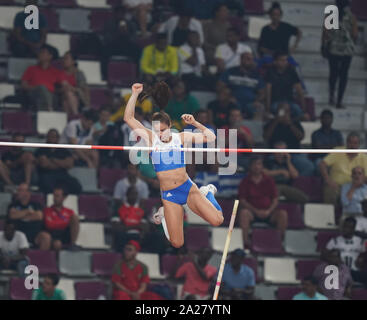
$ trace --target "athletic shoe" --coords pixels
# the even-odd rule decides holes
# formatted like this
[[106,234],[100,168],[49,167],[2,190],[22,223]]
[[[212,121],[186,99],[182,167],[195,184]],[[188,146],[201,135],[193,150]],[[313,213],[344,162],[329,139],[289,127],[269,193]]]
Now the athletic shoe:
[[200,189],[199,189],[204,196],[205,196],[210,192],[214,195],[216,194],[217,190],[217,188],[212,184],[208,184],[210,185],[200,187]]
[[166,237],[169,241],[170,239],[168,231],[166,222],[164,216],[164,207],[160,207],[157,212],[153,215],[153,220],[156,225],[162,224],[163,229]]

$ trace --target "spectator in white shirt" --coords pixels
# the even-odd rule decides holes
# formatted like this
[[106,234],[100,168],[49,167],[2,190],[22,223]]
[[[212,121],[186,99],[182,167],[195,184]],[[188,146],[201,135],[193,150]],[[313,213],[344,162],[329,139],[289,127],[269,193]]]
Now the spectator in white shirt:
[[226,43],[221,44],[216,48],[215,57],[217,67],[219,74],[230,68],[240,66],[241,60],[241,55],[244,53],[252,53],[252,49],[247,45],[240,42],[240,35],[237,29],[233,28],[229,28],[227,31],[226,38],[227,39]]
[[361,201],[361,206],[363,215],[355,217],[356,221],[355,235],[356,235],[364,239],[367,239],[367,198],[366,198]]
[[195,31],[199,34],[200,44],[204,44],[204,34],[201,22],[193,17],[192,12],[186,9],[182,9],[179,14],[171,17],[167,21],[160,25],[158,32],[168,34],[168,43],[173,46],[178,47],[184,44],[187,40],[188,35],[190,31]]
[[[60,139],[60,143],[65,144],[72,144],[91,145],[93,142],[93,127],[95,120],[95,116],[93,110],[85,110],[81,116],[80,119],[76,119],[69,122],[65,128]],[[99,163],[99,155],[97,150],[75,150],[73,156],[75,160],[80,160],[86,163],[89,168],[97,168]]]
[[138,171],[136,166],[130,163],[127,169],[127,177],[124,178],[118,181],[114,188],[114,192],[113,196],[116,208],[120,208],[121,204],[127,201],[127,191],[130,186],[134,186],[138,192],[138,200],[139,202],[144,199],[149,199],[149,189],[147,183],[138,177]]
[[14,270],[18,271],[19,276],[24,277],[24,271],[27,265],[29,264],[28,259],[26,256],[27,249],[29,248],[29,244],[25,235],[23,232],[15,230],[15,224],[11,220],[7,220],[4,227],[4,231],[0,231],[0,269]]

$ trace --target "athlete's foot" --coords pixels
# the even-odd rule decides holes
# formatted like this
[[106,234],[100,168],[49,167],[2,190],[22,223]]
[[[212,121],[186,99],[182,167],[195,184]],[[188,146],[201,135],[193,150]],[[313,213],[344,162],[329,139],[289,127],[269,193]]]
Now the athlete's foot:
[[168,231],[167,226],[164,215],[164,207],[160,207],[157,212],[153,215],[153,219],[154,223],[158,225],[161,224],[163,224],[162,225],[165,235],[168,240],[170,240],[169,234]]
[[214,195],[216,194],[217,190],[217,188],[212,184],[208,184],[210,185],[200,187],[200,189],[199,189],[204,196],[205,196],[210,192]]

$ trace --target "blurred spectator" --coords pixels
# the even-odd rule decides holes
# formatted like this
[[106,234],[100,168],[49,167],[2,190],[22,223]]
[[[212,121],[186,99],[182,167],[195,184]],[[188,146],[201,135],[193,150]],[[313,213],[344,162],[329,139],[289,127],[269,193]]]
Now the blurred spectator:
[[[292,118],[298,119],[309,120],[309,116],[306,112],[304,94],[300,78],[294,68],[288,63],[287,54],[285,53],[277,52],[274,56],[274,66],[269,69],[266,76],[266,111],[276,114],[281,104],[286,103],[290,105]],[[300,102],[300,106],[295,102],[294,95],[294,91],[296,92]]]
[[127,191],[131,186],[135,186],[138,192],[138,199],[139,203],[142,199],[149,199],[149,191],[147,183],[142,180],[138,177],[138,171],[136,166],[130,163],[129,162],[127,169],[127,177],[124,178],[118,181],[115,186],[114,191],[113,197],[115,202],[116,207],[119,208],[122,203],[126,202],[127,198]]
[[89,90],[84,72],[77,68],[77,64],[76,59],[72,52],[69,51],[64,54],[63,61],[63,72],[61,77],[63,78],[63,84],[61,92],[62,96],[62,103],[63,109],[68,115],[72,115],[74,116],[79,114],[79,110],[85,107],[88,108],[90,107],[90,99]]
[[140,68],[143,75],[143,79],[148,83],[151,84],[155,82],[156,79],[158,81],[165,80],[167,81],[177,75],[179,68],[178,56],[176,48],[168,45],[167,40],[167,34],[160,33],[155,36],[155,43],[150,45],[146,46],[143,51],[142,56],[140,63]]
[[152,292],[147,291],[147,285],[149,284],[150,280],[147,266],[136,259],[137,254],[140,250],[140,245],[137,241],[131,240],[124,246],[123,257],[120,261],[116,263],[113,269],[113,273],[111,279],[113,287],[113,300],[163,300],[160,296]]
[[27,239],[31,244],[36,245],[42,250],[47,250],[47,240],[42,233],[43,223],[43,214],[41,205],[37,202],[31,201],[31,194],[28,185],[22,182],[19,186],[15,195],[14,199],[8,207],[8,213],[7,218],[12,220],[15,224],[17,230],[22,232],[26,235]]
[[175,47],[179,47],[187,42],[189,33],[194,30],[198,34],[199,38],[199,44],[197,45],[202,45],[204,42],[204,38],[203,29],[200,21],[194,18],[193,19],[192,10],[188,9],[182,9],[184,10],[179,10],[178,15],[173,16],[159,26],[158,32],[168,34],[168,43]]
[[[47,33],[47,21],[45,15],[39,12],[38,16],[39,22],[39,29],[27,29],[25,25],[25,21],[28,16],[28,14],[23,11],[17,13],[14,19],[14,28],[11,35],[10,40],[10,49],[13,56],[18,57],[36,57],[41,47],[45,45],[46,41]],[[25,0],[25,7],[29,5],[33,5],[37,6],[38,2],[37,0]]]
[[[263,62],[269,64],[272,62],[272,58],[275,52],[284,52],[288,54],[293,54],[296,50],[301,39],[302,33],[300,29],[290,24],[281,21],[283,12],[279,3],[277,2],[273,2],[272,6],[268,11],[271,21],[269,25],[263,27],[258,44],[258,50],[259,54],[263,57]],[[296,40],[292,48],[289,48],[289,44],[291,36],[296,36]],[[296,62],[292,59],[290,59],[291,64],[296,64]]]
[[123,5],[130,10],[132,10],[138,23],[141,34],[142,37],[146,37],[148,34],[148,30],[147,28],[149,15],[153,7],[153,0],[124,0]]
[[230,18],[230,12],[226,3],[220,3],[214,10],[214,17],[210,20],[203,24],[205,41],[203,45],[207,59],[209,64],[215,64],[215,53],[216,47],[225,42],[227,30],[231,27]]
[[241,55],[244,53],[252,53],[252,49],[247,45],[240,42],[240,35],[237,29],[233,28],[229,28],[226,33],[226,42],[218,45],[216,48],[215,57],[218,73],[221,73],[231,68],[235,67],[239,67],[241,64]]
[[111,115],[110,110],[106,107],[102,107],[99,111],[99,119],[93,126],[93,134],[94,142],[99,145],[99,139],[104,135],[105,135],[109,128],[115,124],[111,120],[110,122]]
[[214,10],[218,5],[226,2],[226,0],[187,0],[182,3],[183,7],[192,10],[193,12],[194,17],[200,20],[207,20],[211,18],[213,14]]
[[174,126],[177,130],[181,130],[185,124],[181,117],[184,114],[192,114],[199,110],[200,106],[198,100],[188,92],[184,82],[182,80],[178,80],[173,84],[172,91],[172,96],[166,108],[165,107],[165,112],[170,116]]
[[196,255],[192,253],[188,254],[191,256],[191,261],[185,262],[179,259],[180,266],[177,266],[175,274],[175,278],[178,279],[184,278],[185,282],[184,282],[182,294],[181,298],[184,300],[208,300],[210,297],[209,292],[209,288],[211,280],[213,279],[217,272],[217,268],[213,266],[208,263],[211,258],[213,253],[210,248],[201,248]]
[[[320,116],[321,128],[317,130],[312,133],[312,148],[317,149],[332,149],[336,147],[344,145],[343,137],[340,131],[332,128],[333,118],[333,113],[328,108],[322,111]],[[328,154],[316,154],[312,157],[317,160],[317,163]]]
[[[280,104],[276,117],[265,124],[263,133],[264,139],[269,146],[274,146],[275,143],[279,141],[284,141],[289,149],[300,149],[302,141],[304,137],[304,130],[300,122],[291,118],[290,106],[287,104]],[[294,154],[292,157],[292,162],[298,171],[300,176],[312,176],[314,173],[315,167],[312,161],[308,158],[306,154]]]
[[[320,172],[324,181],[324,192],[323,190],[324,203],[336,204],[340,195],[340,189],[342,185],[351,181],[351,177],[352,169],[358,166],[364,169],[366,173],[367,167],[367,158],[365,154],[359,153],[333,153],[335,154],[330,154],[321,161],[319,165]],[[360,139],[359,134],[355,132],[352,132],[347,135],[346,149],[360,149]]]
[[328,300],[328,298],[318,292],[317,293],[318,287],[318,281],[312,276],[308,276],[303,279],[302,280],[302,292],[299,293],[294,296],[292,300]]
[[[57,184],[63,184],[71,194],[81,194],[82,188],[79,182],[76,178],[71,176],[68,172],[74,165],[74,159],[70,151],[64,148],[40,148],[35,151],[35,156],[37,160],[38,174],[39,184],[40,190],[44,193],[51,193]],[[56,129],[50,129],[47,134],[46,143],[53,144],[58,144],[60,136]]]
[[364,243],[363,239],[355,235],[356,219],[352,217],[348,217],[342,221],[341,235],[340,235],[329,240],[327,244],[325,249],[322,254],[326,256],[330,254],[330,250],[336,249],[336,250],[340,251],[340,255],[342,260],[345,264],[351,271],[351,275],[354,281],[360,282],[360,272],[356,266],[356,262],[360,254],[364,252]]
[[[80,119],[71,120],[64,129],[60,139],[60,143],[65,144],[93,145],[93,126],[95,118],[94,112],[91,110],[86,110],[81,115]],[[86,163],[89,168],[98,168],[99,160],[99,154],[97,150],[90,150],[76,149],[73,154],[74,159]]]
[[364,214],[355,217],[356,221],[355,234],[356,235],[364,239],[367,239],[367,198],[366,198],[361,201],[362,213]]
[[49,207],[44,208],[44,222],[45,228],[44,233],[47,233],[43,236],[49,240],[49,248],[58,251],[62,250],[65,247],[76,248],[76,242],[79,232],[79,219],[76,213],[72,209],[66,208],[63,204],[68,195],[67,191],[62,187],[55,187],[53,191],[53,205]]
[[224,87],[217,91],[217,96],[216,100],[210,102],[207,107],[209,116],[209,122],[213,124],[217,128],[219,128],[227,124],[228,124],[228,110],[235,109],[239,109],[236,99],[232,95],[231,91],[228,87]]
[[255,156],[251,158],[248,175],[240,183],[238,194],[241,208],[239,213],[240,219],[240,225],[242,229],[243,239],[246,246],[249,246],[249,234],[250,224],[253,222],[265,222],[275,224],[283,239],[288,222],[287,211],[278,208],[278,192],[274,180],[270,177],[264,174],[263,161],[262,157],[258,156]]
[[356,167],[352,169],[352,174],[351,176],[352,182],[343,184],[341,188],[341,201],[343,209],[343,214],[350,214],[355,215],[362,214],[362,210],[361,201],[367,198],[367,191],[366,178],[364,168],[360,167]]
[[[129,127],[127,123],[123,123],[121,126],[121,131],[123,135],[124,141],[124,145],[127,146],[132,146],[136,144],[136,143],[140,141],[140,137]],[[152,124],[146,120],[144,118],[144,114],[141,107],[135,107],[135,118],[144,125],[144,127],[151,129]]]
[[131,186],[127,189],[126,196],[126,201],[118,208],[117,213],[118,217],[116,216],[112,218],[112,224],[114,236],[114,247],[116,251],[121,251],[125,245],[129,240],[136,240],[140,242],[143,240],[144,232],[148,229],[144,219],[144,210],[140,206],[138,192],[135,186]]
[[[351,299],[351,290],[353,281],[350,272],[349,268],[344,264],[340,256],[340,250],[334,249],[329,252],[329,254],[324,258],[324,262],[317,266],[313,273],[313,277],[318,280],[318,285],[320,293],[327,297],[330,300],[336,300]],[[325,268],[330,265],[338,267],[338,282],[339,286],[332,288],[327,288],[325,284],[329,282],[325,279],[331,275],[325,272]]]
[[[309,199],[307,195],[302,191],[295,187],[291,186],[291,182],[299,176],[298,170],[294,166],[291,161],[292,157],[289,153],[280,153],[274,152],[265,162],[265,166],[264,173],[269,176],[273,177],[280,196],[285,197],[287,202],[293,202],[303,204],[307,203]],[[274,144],[274,149],[287,149],[287,145],[282,140]]]
[[49,274],[45,276],[45,277],[40,288],[35,290],[34,291],[32,295],[32,300],[66,300],[66,297],[64,291],[56,287],[59,283],[59,276],[55,274]]
[[26,100],[34,107],[40,110],[52,111],[57,104],[57,98],[55,94],[55,85],[60,83],[64,80],[62,76],[62,72],[51,65],[51,62],[54,58],[52,53],[48,47],[42,46],[38,54],[38,64],[27,68],[22,77],[21,86],[24,92]]
[[322,42],[322,52],[324,57],[328,59],[329,63],[329,105],[335,105],[335,95],[336,85],[339,79],[339,85],[336,103],[336,108],[345,108],[342,103],[348,80],[348,74],[352,59],[356,49],[355,47],[358,36],[358,22],[351,10],[349,0],[336,0],[335,3],[338,8],[340,25],[338,29],[327,30],[326,28],[323,29]]
[[24,271],[29,262],[26,254],[29,247],[29,244],[26,237],[24,233],[20,231],[16,231],[14,222],[8,219],[5,223],[4,227],[4,231],[0,231],[0,269],[15,270],[17,271],[20,277],[24,277],[25,275]]
[[102,73],[105,79],[107,79],[108,63],[112,56],[126,56],[138,63],[141,55],[141,50],[134,40],[134,37],[136,33],[136,29],[134,25],[130,20],[126,19],[126,8],[123,6],[119,6],[113,9],[114,14],[112,18],[106,21],[101,35],[103,45],[102,60]]
[[237,103],[241,108],[242,112],[246,115],[246,118],[250,118],[254,117],[257,119],[262,120],[264,111],[265,89],[265,85],[263,80],[256,68],[253,55],[251,52],[247,52],[240,55],[240,65],[236,67],[231,68],[222,74],[218,86],[218,90],[222,89],[224,85],[230,89]]
[[180,74],[182,79],[185,83],[189,89],[212,88],[212,83],[208,77],[208,73],[206,69],[206,64],[204,52],[200,45],[198,33],[194,31],[190,31],[187,38],[187,42],[181,46],[178,50],[179,59],[180,63]]
[[[13,147],[8,151],[4,152],[1,157],[2,161],[5,166],[5,170],[4,174],[6,175],[7,179],[9,178],[10,185],[17,184],[24,182],[29,185],[31,184],[34,170],[35,159],[32,153],[28,151],[24,151],[23,148]],[[13,142],[24,143],[25,139],[24,135],[20,134],[15,134],[11,137]]]
[[223,300],[255,300],[254,294],[256,282],[254,271],[249,267],[243,263],[246,255],[244,250],[240,249],[235,249],[231,254],[229,259],[224,268],[223,272],[222,283],[222,287],[220,291],[220,295]]

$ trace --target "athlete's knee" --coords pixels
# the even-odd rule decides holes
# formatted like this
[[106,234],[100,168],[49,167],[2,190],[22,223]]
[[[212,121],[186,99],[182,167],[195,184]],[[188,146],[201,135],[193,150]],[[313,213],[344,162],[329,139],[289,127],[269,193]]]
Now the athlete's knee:
[[222,213],[223,212],[217,211],[217,215],[212,219],[211,224],[212,226],[216,227],[220,226],[223,222],[224,221],[224,217],[223,217]]
[[182,239],[171,239],[170,242],[173,247],[177,248],[181,248],[184,244],[184,240]]

